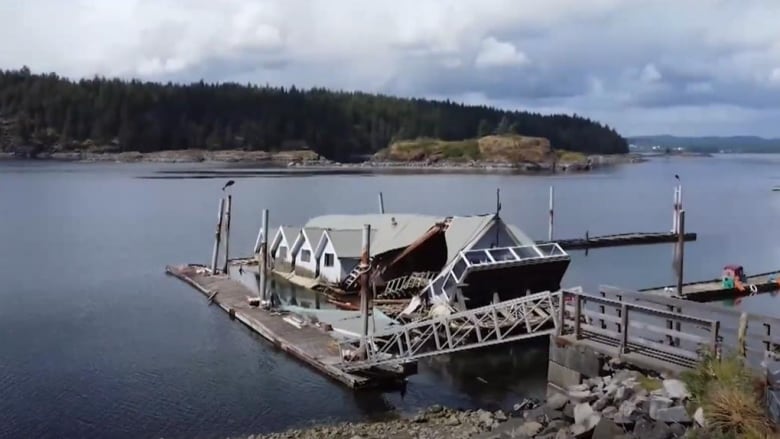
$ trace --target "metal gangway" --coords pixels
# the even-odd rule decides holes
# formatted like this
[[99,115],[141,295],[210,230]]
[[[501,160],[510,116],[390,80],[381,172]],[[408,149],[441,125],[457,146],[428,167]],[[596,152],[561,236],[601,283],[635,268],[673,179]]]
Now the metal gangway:
[[339,345],[343,360],[339,367],[346,371],[363,370],[378,366],[396,365],[411,362],[426,357],[500,344],[554,333],[558,325],[561,292],[542,292],[510,300],[496,303],[487,306],[440,316],[391,328],[383,332],[371,334],[365,340],[365,355],[355,356],[360,351],[360,339],[343,340]]

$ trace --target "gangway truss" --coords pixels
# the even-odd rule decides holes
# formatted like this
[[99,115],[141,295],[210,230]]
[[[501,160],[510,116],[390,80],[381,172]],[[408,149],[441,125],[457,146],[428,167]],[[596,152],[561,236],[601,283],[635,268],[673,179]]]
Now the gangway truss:
[[427,319],[391,328],[380,333],[369,334],[365,342],[366,350],[365,355],[359,352],[360,339],[350,339],[339,343],[342,357],[341,368],[346,371],[355,371],[369,369],[373,367],[397,365],[414,361],[427,357],[510,342],[554,333],[559,323],[559,308],[562,295],[560,291],[552,292],[546,291],[473,309]]

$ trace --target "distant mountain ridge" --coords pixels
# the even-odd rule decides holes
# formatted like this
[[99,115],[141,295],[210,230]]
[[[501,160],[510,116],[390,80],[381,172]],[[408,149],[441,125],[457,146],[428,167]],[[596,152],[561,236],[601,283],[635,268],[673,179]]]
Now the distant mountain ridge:
[[629,144],[644,147],[658,146],[664,148],[683,148],[690,151],[713,152],[719,151],[730,152],[780,153],[780,138],[765,138],[757,136],[710,136],[696,137],[665,135],[649,135],[645,136],[627,137]]

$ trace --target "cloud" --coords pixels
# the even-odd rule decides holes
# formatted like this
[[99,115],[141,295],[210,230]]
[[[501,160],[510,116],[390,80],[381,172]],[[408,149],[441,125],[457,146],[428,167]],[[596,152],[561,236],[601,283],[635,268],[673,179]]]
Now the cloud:
[[97,74],[167,81],[230,81],[328,87],[405,95],[458,99],[515,109],[573,112],[608,123],[624,134],[697,130],[701,134],[755,133],[780,136],[780,126],[764,115],[780,113],[780,28],[774,23],[780,14],[780,2],[769,0],[703,0],[695,2],[664,0],[544,0],[377,0],[369,2],[354,0],[68,0],[0,0],[0,68],[18,68],[25,64],[35,71],[52,71],[75,78]]
[[475,60],[475,66],[479,68],[514,66],[522,65],[529,62],[528,57],[517,49],[513,44],[506,42],[499,41],[491,36],[483,40],[480,48]]
[[662,75],[655,66],[654,64],[647,64],[642,70],[640,74],[640,79],[642,82],[649,83],[656,82],[662,79]]

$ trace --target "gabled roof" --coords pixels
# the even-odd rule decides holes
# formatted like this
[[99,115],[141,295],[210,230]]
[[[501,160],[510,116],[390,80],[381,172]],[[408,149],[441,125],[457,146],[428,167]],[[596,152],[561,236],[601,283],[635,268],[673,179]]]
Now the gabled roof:
[[371,255],[378,255],[393,250],[407,247],[437,223],[444,219],[438,217],[410,214],[370,214],[366,215],[328,215],[311,218],[305,227],[319,227],[334,230],[361,230],[365,224],[369,224],[376,233],[372,232]]
[[298,227],[282,225],[277,230],[276,234],[271,242],[270,249],[271,252],[275,251],[280,244],[281,244],[282,240],[286,241],[289,248],[296,238],[300,230]]
[[292,254],[296,256],[304,241],[308,241],[312,249],[316,250],[322,237],[325,230],[324,228],[314,227],[305,227],[301,229],[296,238],[292,247]]
[[522,231],[516,226],[511,224],[507,224],[508,229],[514,236],[518,241],[519,245],[524,246],[534,245],[537,243],[529,237]]
[[[331,237],[339,257],[358,257],[362,238],[361,231],[364,224],[370,224],[372,228],[371,244],[370,249],[371,255],[378,255],[393,250],[405,248],[419,239],[438,223],[444,222],[446,218],[412,214],[366,214],[362,215],[326,215],[313,218],[308,221],[304,230],[311,228],[328,229],[328,233],[339,232],[336,236]],[[507,228],[511,235],[518,241],[518,245],[533,245],[534,241],[527,237],[519,228],[505,223],[491,212],[490,214],[451,217],[445,234],[448,256],[448,263],[454,260],[459,252],[467,247],[485,234],[494,223]],[[316,245],[317,252],[322,252],[322,245]],[[342,244],[344,253],[338,248]]]
[[[316,255],[320,256],[325,247],[325,242],[330,241],[338,258],[359,258],[362,250],[362,242],[363,230],[327,230],[323,235],[320,246],[318,246]],[[377,233],[372,228],[371,237],[372,242]]]
[[445,233],[445,238],[447,246],[447,263],[453,260],[457,257],[458,253],[474,240],[482,235],[485,231],[493,222],[494,214],[464,217],[453,217]]

